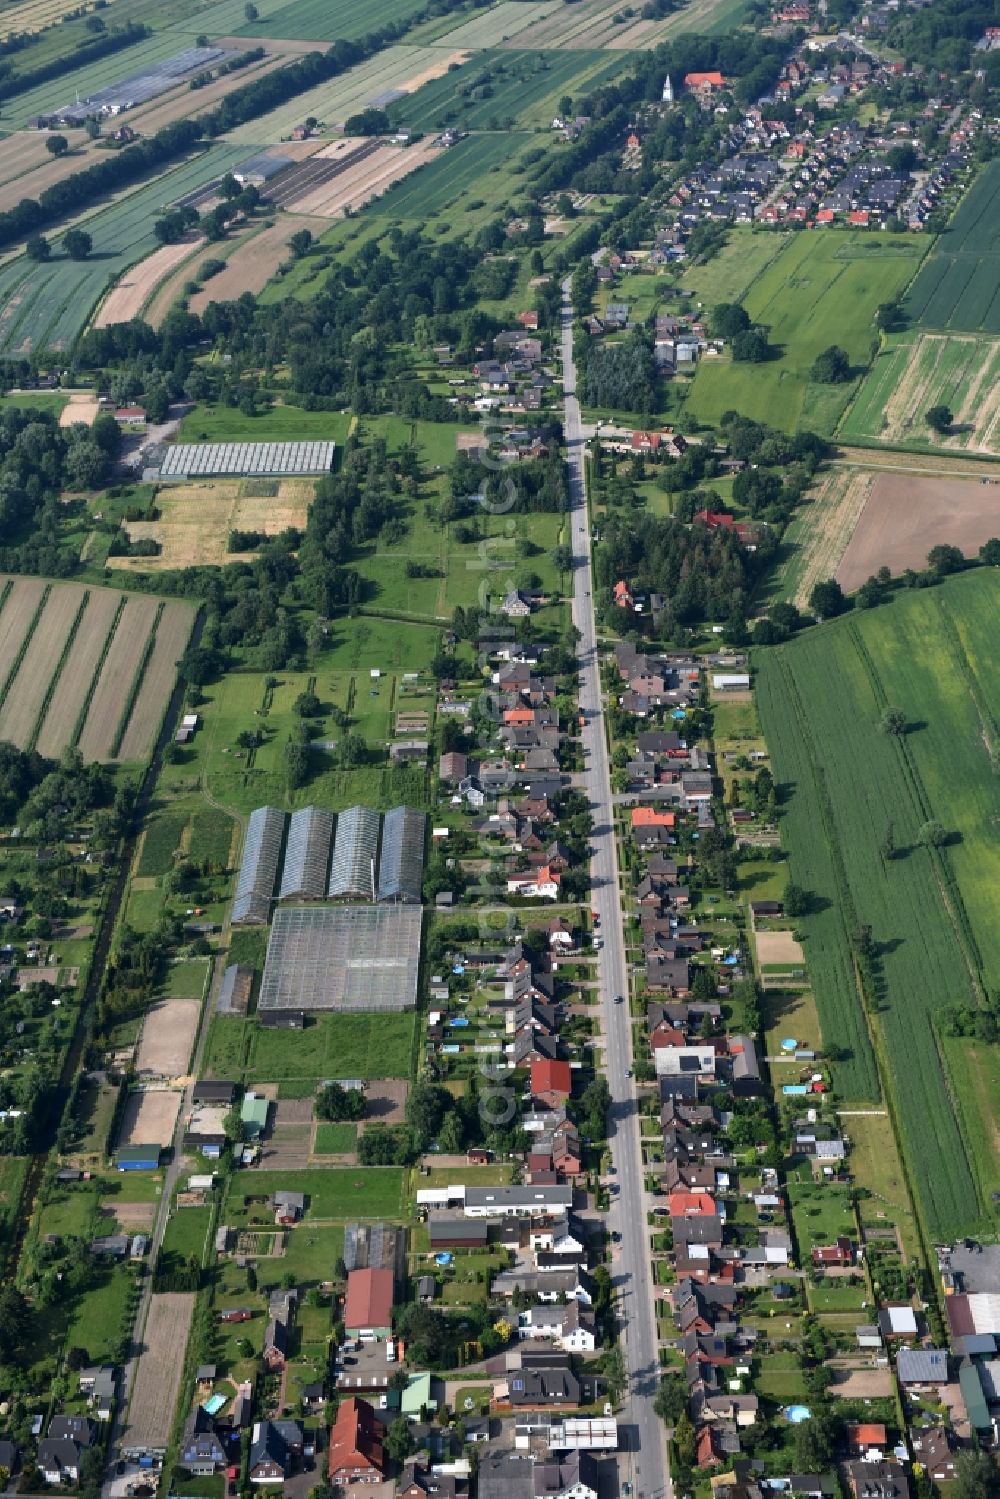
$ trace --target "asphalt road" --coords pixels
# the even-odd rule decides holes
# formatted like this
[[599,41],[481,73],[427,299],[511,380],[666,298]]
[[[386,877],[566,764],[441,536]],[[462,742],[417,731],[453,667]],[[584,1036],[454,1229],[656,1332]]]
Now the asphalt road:
[[[621,1422],[631,1455],[632,1482],[637,1499],[672,1499],[664,1428],[653,1408],[659,1377],[649,1234],[639,1138],[638,1107],[633,1082],[625,1075],[632,1065],[628,977],[623,935],[621,890],[614,831],[609,760],[603,722],[594,611],[590,537],[584,476],[585,440],[582,436],[572,346],[572,317],[568,281],[563,285],[562,344],[565,437],[571,496],[571,541],[574,561],[572,619],[579,633],[580,707],[586,721],[582,731],[585,762],[583,782],[594,815],[591,906],[598,914],[603,947],[597,955],[606,1050],[606,1075],[612,1098],[609,1132],[618,1191],[612,1198],[609,1227],[621,1235],[621,1243],[613,1246],[612,1275],[623,1331],[623,1349],[629,1379]],[[626,1003],[615,1005],[615,995],[626,996]]]

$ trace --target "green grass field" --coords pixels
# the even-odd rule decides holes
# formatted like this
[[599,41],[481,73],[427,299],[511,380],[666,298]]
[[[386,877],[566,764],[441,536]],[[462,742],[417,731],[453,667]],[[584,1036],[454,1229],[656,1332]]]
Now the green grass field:
[[167,873],[173,867],[173,853],[178,849],[188,821],[186,813],[168,810],[158,814],[146,827],[136,873],[139,877],[155,876]]
[[95,304],[112,278],[156,247],[153,224],[165,205],[174,202],[246,157],[244,148],[218,144],[86,219],[86,228],[93,238],[94,252],[85,262],[76,262],[56,252],[48,262],[35,263],[22,256],[0,268],[0,351],[26,352],[41,349],[66,350],[85,325]]
[[350,419],[339,412],[307,411],[297,406],[276,405],[262,410],[256,415],[249,417],[236,408],[223,405],[200,404],[193,407],[184,418],[179,431],[179,440],[187,442],[207,442],[306,440],[329,440],[343,444],[347,436]]
[[[834,1069],[839,1090],[850,1097],[872,1096],[875,1082],[853,970],[850,936],[862,922],[870,926],[876,947],[875,1027],[887,1086],[902,1129],[904,1149],[929,1230],[937,1236],[973,1230],[987,1222],[986,1204],[996,1174],[997,1150],[981,1101],[993,1096],[988,1077],[978,1092],[948,1069],[935,1033],[935,1015],[952,1004],[973,1005],[984,988],[995,993],[1000,963],[991,939],[998,886],[991,830],[998,808],[991,749],[999,740],[1000,693],[988,668],[996,649],[996,614],[1000,585],[992,572],[975,572],[927,594],[899,596],[887,607],[819,630],[759,659],[758,699],[778,784],[784,787],[782,827],[793,879],[813,894],[815,909],[800,921],[826,1045],[846,1046],[850,1057]],[[913,728],[899,741],[877,727],[886,705],[901,706]],[[918,843],[919,829],[934,818],[953,835],[947,848],[932,853]],[[888,860],[882,850],[889,822],[899,856]]]
[[350,1220],[354,1218],[380,1218],[399,1219],[403,1214],[403,1193],[404,1173],[401,1168],[388,1167],[359,1169],[345,1167],[311,1171],[255,1171],[252,1175],[235,1179],[228,1198],[228,1212],[243,1215],[247,1210],[247,1199],[269,1198],[278,1189],[303,1192],[307,1198],[306,1214],[301,1228],[295,1229],[289,1237],[293,1240],[306,1233],[313,1220]]
[[376,1078],[407,1077],[411,1074],[413,1040],[416,1023],[415,1013],[367,1013],[314,1016],[304,1032],[257,1029],[254,1035],[249,1071],[254,1078],[264,1081],[298,1078]]
[[[856,397],[841,424],[837,435],[845,439],[872,439],[923,450],[944,448],[970,452],[1000,453],[1000,415],[995,394],[1000,383],[1000,340],[960,335],[909,332],[891,337],[861,384]],[[935,436],[927,426],[923,413],[935,404],[946,404],[954,414],[953,431],[944,439]]]
[[948,230],[938,238],[905,300],[907,316],[924,328],[929,328],[1000,333],[1000,251],[996,235],[1000,221],[1000,162],[990,161],[963,200]]
[[749,289],[795,237],[786,234],[770,232],[755,232],[749,227],[735,226],[730,232],[722,249],[701,265],[684,265],[679,284],[691,292],[705,308],[724,302],[741,301]]
[[582,91],[608,82],[628,67],[628,55],[592,51],[509,51],[483,51],[455,71],[423,85],[416,93],[391,105],[387,111],[392,123],[426,131],[451,127],[467,130],[492,130],[520,126],[548,126],[561,95],[569,88]]
[[222,0],[207,13],[201,13],[199,19],[210,22],[216,33],[298,40],[313,40],[330,43],[338,39],[354,40],[391,22],[403,21],[423,7],[423,0],[366,0],[362,7],[353,0],[294,0],[261,10],[261,18],[246,23],[242,0]]
[[735,364],[728,359],[701,362],[688,396],[686,409],[701,421],[717,422],[727,408],[790,431],[803,426],[825,433],[833,431],[852,391],[852,384],[818,385],[810,381],[810,369],[820,351],[835,343],[845,349],[854,367],[860,370],[869,363],[876,307],[900,293],[915,271],[925,248],[910,238],[870,234],[799,234],[754,278],[745,295],[745,307],[754,321],[766,325],[780,356],[759,365]]
[[346,1153],[354,1150],[356,1145],[357,1129],[353,1123],[342,1123],[321,1122],[317,1128],[314,1144],[314,1153],[317,1155]]
[[508,200],[511,189],[509,171],[520,149],[532,139],[526,132],[511,131],[487,135],[471,136],[459,142],[413,175],[396,184],[366,209],[366,213],[377,218],[425,219],[452,206],[466,190],[474,188],[476,198],[492,201],[494,207]]

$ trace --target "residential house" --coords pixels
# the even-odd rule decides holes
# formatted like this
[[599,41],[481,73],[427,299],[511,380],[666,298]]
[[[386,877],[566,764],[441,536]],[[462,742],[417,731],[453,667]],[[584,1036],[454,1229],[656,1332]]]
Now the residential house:
[[519,1339],[541,1339],[549,1341],[569,1352],[592,1352],[597,1347],[593,1315],[575,1300],[564,1305],[537,1304],[520,1313],[517,1334]]
[[292,1471],[294,1455],[301,1454],[304,1443],[302,1432],[297,1422],[286,1420],[267,1420],[253,1424],[248,1464],[248,1476],[252,1484],[261,1484],[283,1483]]
[[335,1422],[330,1432],[327,1472],[331,1483],[341,1486],[356,1482],[379,1483],[385,1476],[387,1461],[383,1446],[385,1430],[372,1407],[366,1402],[353,1396],[341,1402],[337,1410]]
[[533,1471],[533,1499],[598,1499],[598,1469],[596,1461],[590,1453],[572,1450],[559,1461],[536,1462]]
[[202,1405],[197,1405],[186,1420],[181,1440],[180,1453],[180,1463],[194,1476],[210,1476],[224,1468],[226,1464],[225,1450],[216,1433],[214,1422]]
[[885,1461],[857,1461],[846,1464],[848,1486],[854,1499],[909,1499],[910,1490],[905,1472],[897,1463]]
[[948,1430],[943,1427],[932,1427],[927,1429],[911,1430],[910,1438],[914,1461],[920,1463],[932,1483],[938,1484],[950,1481],[955,1475],[955,1459],[950,1444]]

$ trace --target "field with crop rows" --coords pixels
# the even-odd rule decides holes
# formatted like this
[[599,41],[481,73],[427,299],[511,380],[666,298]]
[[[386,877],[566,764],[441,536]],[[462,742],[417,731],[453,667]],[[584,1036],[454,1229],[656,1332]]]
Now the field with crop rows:
[[349,116],[360,111],[371,101],[390,89],[405,88],[429,69],[437,66],[441,59],[440,48],[394,45],[359,64],[343,75],[321,84],[255,120],[236,127],[226,135],[228,141],[260,146],[275,144],[290,137],[293,129],[310,115],[317,120],[320,133],[340,128]]
[[423,86],[415,95],[392,104],[387,111],[392,123],[426,131],[452,126],[466,130],[501,128],[504,121],[548,126],[562,94],[569,89],[586,90],[608,81],[626,68],[627,59],[598,52],[516,52],[490,51],[478,55],[459,69]]
[[975,332],[1000,333],[1000,248],[997,243],[1000,226],[1000,160],[988,164],[963,200],[948,230],[939,237],[905,299],[905,310],[910,319],[924,328]]
[[475,186],[480,196],[487,198],[490,194],[490,184],[483,179],[496,168],[496,192],[505,197],[510,182],[498,168],[512,162],[518,148],[531,140],[527,133],[511,133],[470,137],[460,141],[443,155],[423,168],[418,176],[395,185],[368,209],[368,213],[393,217],[425,218],[450,206],[464,190]]
[[[353,0],[292,0],[267,14],[267,26],[262,26],[260,19],[247,23],[243,17],[243,5],[237,0],[224,0],[205,16],[216,26],[215,13],[228,6],[234,14],[239,13],[239,29],[232,28],[235,35],[256,37],[264,35],[295,40],[314,40],[330,43],[337,39],[354,40],[391,22],[403,21],[422,8],[424,0],[367,0],[360,6]],[[229,31],[229,27],[218,24],[218,34]]]
[[734,364],[730,360],[701,362],[688,398],[688,409],[701,420],[715,421],[731,407],[750,417],[791,431],[803,425],[821,432],[832,432],[850,395],[850,385],[813,385],[809,371],[818,354],[833,342],[841,346],[858,369],[868,364],[877,306],[900,294],[918,265],[925,248],[911,238],[864,234],[796,235],[750,285],[744,301],[751,318],[767,326],[780,357],[759,365]]
[[455,27],[437,38],[437,45],[442,46],[466,48],[471,50],[498,46],[517,37],[525,28],[562,10],[562,0],[500,0],[500,3],[469,19],[457,21]]
[[[636,9],[609,6],[605,0],[577,0],[576,4],[555,6],[514,37],[512,46],[540,49],[555,48],[578,51],[599,48],[617,51],[642,50],[654,46],[676,27],[671,25],[674,17],[657,20],[641,20]],[[695,18],[683,29],[700,30]],[[718,0],[707,0],[713,7]]]
[[[838,432],[843,438],[878,438],[890,444],[953,448],[974,453],[1000,453],[1000,341],[963,334],[907,333],[893,342],[876,358]],[[935,404],[946,404],[954,416],[952,431],[942,437],[929,431],[924,413]]]
[[39,579],[0,579],[0,657],[5,664],[0,690],[0,738],[55,758],[78,740],[86,759],[108,758],[113,734],[135,697],[135,707],[126,734],[121,757],[139,761],[149,754],[175,679],[174,664],[185,648],[193,617],[189,605],[168,602],[147,671],[137,693],[127,666],[131,651],[143,647],[160,601],[67,582],[48,585]]
[[94,255],[83,263],[56,254],[49,262],[35,263],[21,257],[0,268],[0,350],[10,353],[26,353],[39,348],[67,349],[85,325],[95,303],[107,287],[109,274],[117,274],[157,245],[151,228],[162,209],[247,157],[244,147],[218,145],[91,216],[85,224],[94,241]]
[[[874,1090],[870,1048],[862,1042],[864,1018],[853,976],[851,937],[864,922],[876,943],[875,1026],[885,1085],[893,1102],[916,1189],[930,1234],[947,1237],[983,1227],[998,1165],[994,1134],[957,1078],[948,1075],[935,1032],[935,1017],[954,1004],[974,1005],[985,987],[995,991],[1000,967],[991,936],[1000,883],[991,831],[1000,810],[992,754],[1000,745],[1000,694],[987,669],[995,655],[1000,582],[993,573],[979,572],[951,581],[932,594],[898,596],[891,605],[812,633],[758,660],[758,701],[779,787],[786,787],[781,828],[793,879],[812,894],[814,908],[800,923],[826,1046],[845,1046],[853,1055],[834,1067],[838,1088],[847,1096],[870,1096]],[[880,731],[878,722],[887,705],[902,707],[912,728],[901,740]],[[930,852],[918,840],[921,826],[939,820],[952,836],[947,848]],[[983,1138],[994,1141],[990,1174],[979,1167]],[[890,825],[897,856],[888,859],[885,848]]]

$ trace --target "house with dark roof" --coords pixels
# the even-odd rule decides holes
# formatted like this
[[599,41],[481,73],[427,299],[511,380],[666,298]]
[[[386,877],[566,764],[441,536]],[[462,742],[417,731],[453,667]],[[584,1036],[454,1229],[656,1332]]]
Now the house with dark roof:
[[267,1420],[254,1424],[248,1466],[248,1474],[251,1484],[281,1483],[291,1473],[296,1431],[298,1434],[298,1445],[300,1452],[302,1447],[302,1433],[296,1422]]
[[210,1476],[226,1466],[226,1453],[216,1433],[213,1420],[202,1406],[198,1404],[187,1418],[183,1431],[180,1448],[180,1462],[193,1476]]

